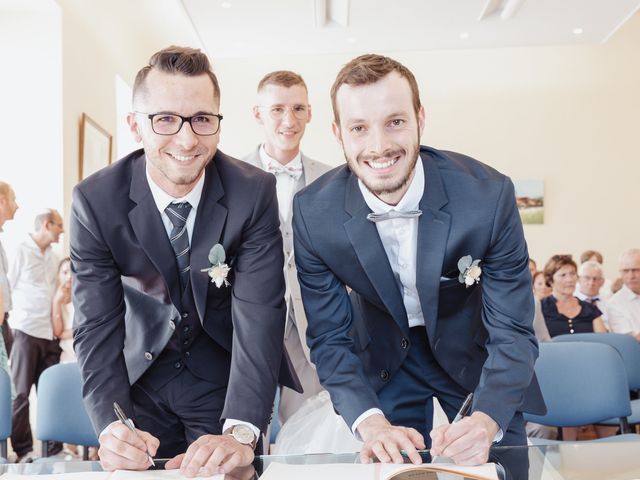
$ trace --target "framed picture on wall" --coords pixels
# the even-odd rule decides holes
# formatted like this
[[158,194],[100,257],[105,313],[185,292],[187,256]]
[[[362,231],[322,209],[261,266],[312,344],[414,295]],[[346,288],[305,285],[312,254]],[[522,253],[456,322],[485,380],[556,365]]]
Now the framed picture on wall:
[[517,204],[522,222],[524,224],[544,224],[544,184],[543,180],[514,180],[514,184]]
[[103,167],[107,166],[111,163],[112,145],[112,135],[110,134],[96,122],[83,112],[80,127],[79,166],[79,179],[82,180]]

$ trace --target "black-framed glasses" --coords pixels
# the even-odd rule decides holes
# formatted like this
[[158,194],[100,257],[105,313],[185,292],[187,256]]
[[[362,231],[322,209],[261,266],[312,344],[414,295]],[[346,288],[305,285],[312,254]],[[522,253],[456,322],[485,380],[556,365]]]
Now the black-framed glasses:
[[135,113],[147,116],[151,122],[152,130],[159,135],[173,135],[178,133],[185,122],[189,123],[192,130],[196,135],[205,136],[215,135],[219,130],[221,121],[224,117],[220,114],[198,114],[188,117],[170,113],[155,113],[151,114],[137,111]]

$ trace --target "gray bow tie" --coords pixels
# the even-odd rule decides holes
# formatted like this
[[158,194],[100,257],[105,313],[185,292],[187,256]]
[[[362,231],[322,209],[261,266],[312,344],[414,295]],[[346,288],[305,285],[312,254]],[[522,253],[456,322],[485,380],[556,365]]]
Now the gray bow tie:
[[418,210],[402,211],[391,210],[384,213],[372,213],[368,214],[366,218],[371,221],[375,223],[391,219],[402,218],[416,218],[422,215],[422,211]]

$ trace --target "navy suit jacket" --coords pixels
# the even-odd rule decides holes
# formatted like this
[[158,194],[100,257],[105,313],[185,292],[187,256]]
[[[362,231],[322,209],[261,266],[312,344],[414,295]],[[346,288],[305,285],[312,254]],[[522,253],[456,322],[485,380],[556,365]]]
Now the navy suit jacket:
[[[164,349],[180,319],[181,292],[174,253],[146,179],[144,151],[139,150],[86,179],[74,188],[70,226],[75,314],[74,323],[74,344],[83,378],[83,393],[88,412],[98,433],[115,419],[111,405],[117,400],[126,412],[133,412],[129,390]],[[191,240],[190,277],[195,305],[204,332],[231,354],[228,388],[222,417],[247,421],[264,430],[269,422],[279,373],[281,383],[300,390],[299,384],[283,350],[285,317],[282,239],[280,232],[274,176],[218,152],[206,167],[205,181]],[[209,267],[208,253],[216,242],[225,248],[231,286],[217,288],[202,269]],[[197,367],[212,369],[215,365],[201,365]]]
[[[544,403],[533,371],[538,349],[532,326],[534,309],[527,249],[516,205],[513,185],[509,178],[482,163],[460,154],[421,147],[420,154],[425,173],[425,190],[419,206],[423,213],[419,219],[416,279],[429,342],[435,357],[452,379],[468,391],[475,391],[473,409],[490,415],[505,432],[515,411],[545,411]],[[350,426],[366,410],[380,406],[376,394],[399,368],[407,354],[409,326],[401,294],[374,223],[366,219],[369,209],[359,189],[356,178],[345,165],[333,170],[299,193],[294,199],[294,233],[296,262],[308,322],[307,339],[322,384],[330,392],[335,408]],[[458,281],[458,260],[467,255],[481,260],[481,283],[468,287]],[[346,285],[353,289],[350,297]]]

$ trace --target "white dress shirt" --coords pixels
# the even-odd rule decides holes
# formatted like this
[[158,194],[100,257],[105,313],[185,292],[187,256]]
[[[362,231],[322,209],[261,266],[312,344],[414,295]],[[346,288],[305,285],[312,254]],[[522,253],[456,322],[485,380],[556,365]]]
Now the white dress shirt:
[[[376,227],[389,261],[406,309],[410,327],[425,325],[416,285],[417,238],[419,217],[413,218],[396,218],[374,223]],[[393,210],[402,211],[417,210],[424,192],[425,176],[422,162],[419,157],[415,169],[415,173],[406,193],[396,206],[388,205],[377,197],[358,179],[358,185],[365,201],[373,213],[383,213]],[[377,414],[384,415],[380,409],[373,408],[366,411],[357,418],[351,428],[357,439],[362,440],[356,429],[360,423],[372,415]]]
[[[277,181],[276,185],[279,210],[281,220],[286,221],[289,217],[291,209],[293,196],[296,192],[296,185],[298,180],[284,172],[275,174]],[[274,162],[278,164],[278,161],[270,156],[266,151],[263,143],[259,151],[260,159],[264,170],[269,172],[269,165]],[[286,165],[302,169],[301,151]]]
[[627,286],[624,286],[610,298],[607,303],[609,320],[609,324],[612,332],[617,333],[638,335],[640,332],[640,296],[631,291]]
[[17,329],[31,336],[43,339],[53,340],[53,332],[51,318],[51,306],[56,287],[56,279],[58,267],[58,259],[49,245],[43,252],[30,235],[27,235],[26,240],[21,243],[16,256],[9,269],[8,278],[10,285],[13,305],[10,318],[10,324],[12,328]]
[[[206,172],[204,172],[192,190],[184,196],[179,198],[172,197],[158,186],[149,175],[148,164],[146,170],[146,175],[153,198],[160,213],[168,238],[173,227],[171,220],[165,212],[166,207],[172,203],[190,202],[191,208],[189,212],[186,223],[187,231],[190,245],[192,237],[197,210],[201,197],[203,189]],[[250,423],[234,419],[224,419],[223,432],[236,425],[242,424],[251,428],[258,439],[260,435],[260,431],[257,427]]]
[[[9,265],[7,260],[6,253],[1,242],[0,243],[0,289],[2,293],[2,297],[4,308],[5,313],[11,311],[12,307],[11,292],[9,282],[7,277],[8,273]],[[0,227],[0,232],[2,232],[2,227]]]

